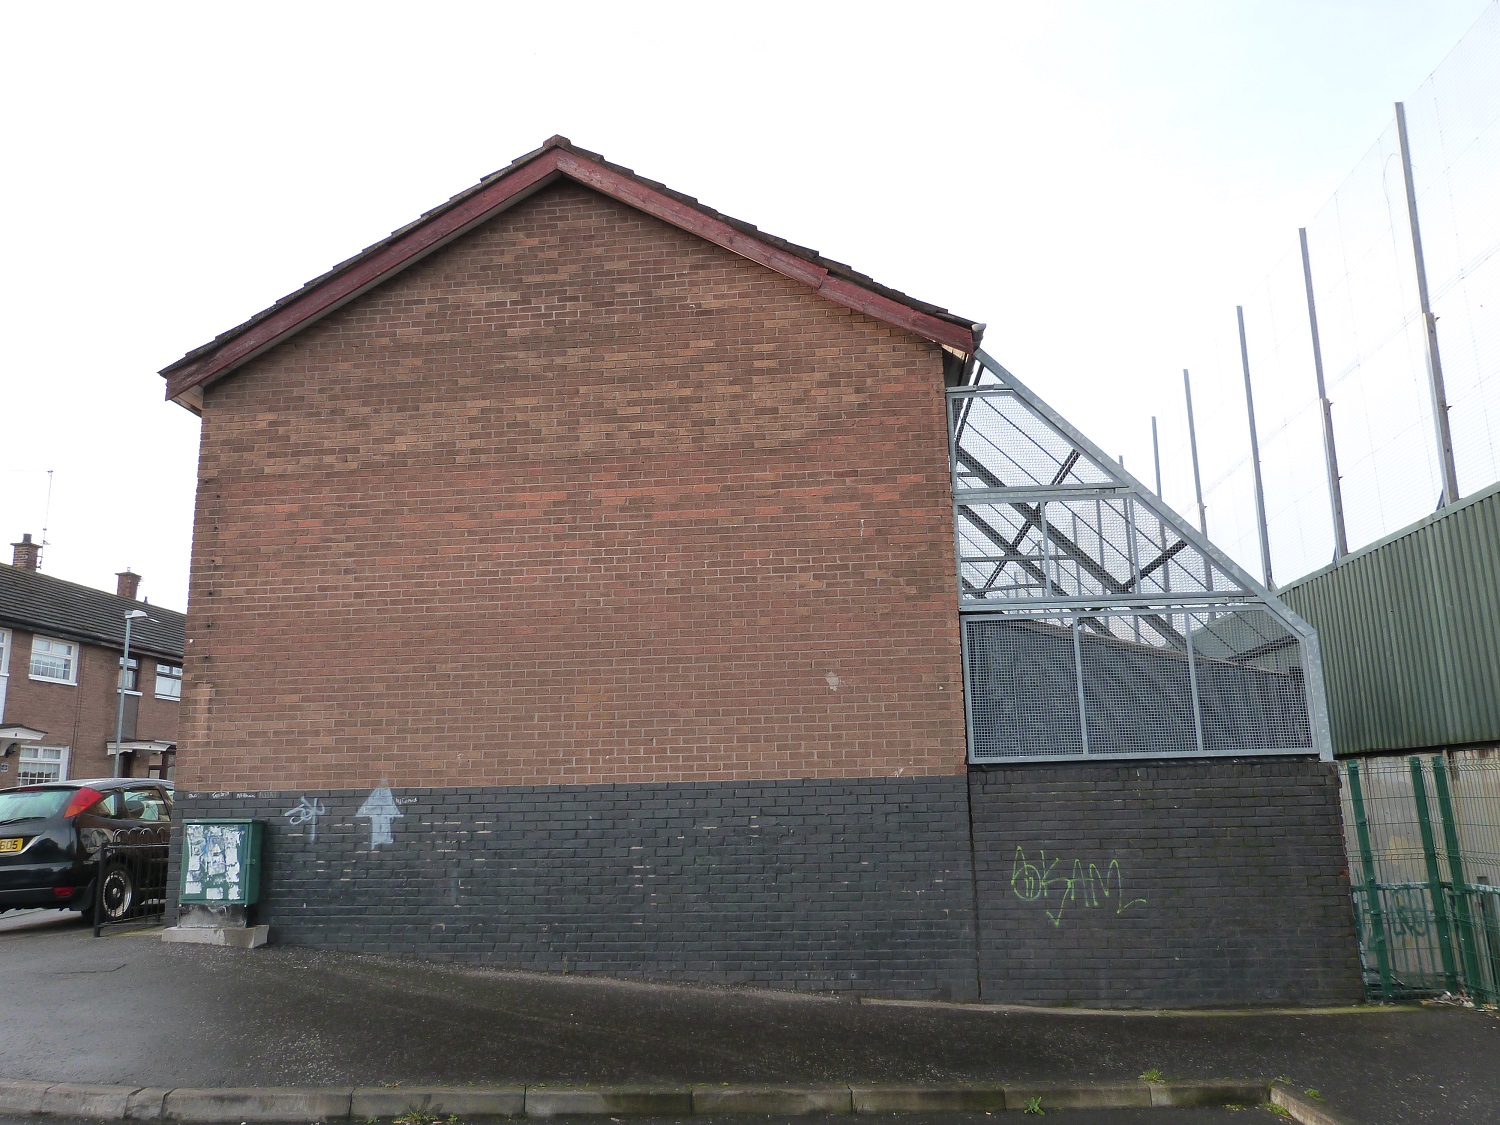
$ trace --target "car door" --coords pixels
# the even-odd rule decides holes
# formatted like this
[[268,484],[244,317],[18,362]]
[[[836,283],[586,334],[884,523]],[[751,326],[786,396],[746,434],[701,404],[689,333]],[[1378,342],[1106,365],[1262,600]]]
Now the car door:
[[74,818],[79,841],[84,853],[83,858],[91,860],[102,846],[116,842],[122,830],[129,828],[129,823],[124,817],[120,790],[112,789],[102,793],[101,798]]

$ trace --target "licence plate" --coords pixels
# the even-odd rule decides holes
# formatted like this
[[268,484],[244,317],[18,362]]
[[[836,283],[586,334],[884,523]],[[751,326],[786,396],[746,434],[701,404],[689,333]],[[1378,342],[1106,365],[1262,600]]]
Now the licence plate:
[[21,838],[6,838],[0,840],[0,853],[11,853],[21,851],[25,841]]

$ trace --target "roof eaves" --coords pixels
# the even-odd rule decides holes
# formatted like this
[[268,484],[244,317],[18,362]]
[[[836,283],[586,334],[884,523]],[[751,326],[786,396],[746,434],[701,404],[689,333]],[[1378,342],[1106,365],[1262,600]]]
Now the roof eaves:
[[[46,637],[83,643],[118,650],[123,648],[122,638],[43,620],[30,620],[18,615],[7,615],[2,619],[6,628],[20,627],[29,632]],[[179,661],[183,658],[183,650],[167,645],[142,639],[140,635],[133,633],[131,640],[131,651],[133,655],[137,654],[170,658]]]
[[150,616],[132,631],[132,649],[147,655],[181,659],[185,648],[185,615],[176,611],[119,597],[110,593],[40,573],[0,564],[0,627],[18,627],[33,633],[117,649],[123,646],[124,612],[143,608]]

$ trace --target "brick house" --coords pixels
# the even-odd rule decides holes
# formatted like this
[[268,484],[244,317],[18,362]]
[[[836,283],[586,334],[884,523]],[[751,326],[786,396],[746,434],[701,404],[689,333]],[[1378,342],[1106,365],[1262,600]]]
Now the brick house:
[[[116,753],[123,753],[121,775],[172,777],[182,692],[184,615],[137,600],[140,576],[127,570],[118,575],[115,595],[39,573],[40,546],[27,535],[13,545],[13,564],[0,566],[0,788],[57,780],[113,776]],[[119,692],[126,612],[144,611],[148,616],[132,621],[130,655],[122,716]]]
[[[1359,992],[1331,773],[1305,736],[1287,753],[1233,760],[1027,766],[974,761],[960,602],[964,539],[956,534],[953,402],[975,370],[980,325],[910,297],[555,138],[164,370],[169,398],[202,415],[179,806],[186,817],[260,815],[268,824],[262,916],[278,940],[366,951],[416,951],[531,968],[910,995],[1132,1003],[1354,998]],[[1077,909],[1066,938],[1018,891],[1015,824],[1027,846],[1055,827],[1071,863],[1089,847],[1116,848],[1150,889],[1129,915]],[[1120,897],[1122,864],[1099,857],[1100,887],[1042,870],[1039,895]],[[1269,831],[1247,814],[1270,793],[1302,818]],[[1187,892],[1245,867],[1264,872],[1228,889]],[[1296,933],[1271,935],[1264,919],[1297,910]],[[1123,841],[1099,841],[1102,819],[1117,822]]]

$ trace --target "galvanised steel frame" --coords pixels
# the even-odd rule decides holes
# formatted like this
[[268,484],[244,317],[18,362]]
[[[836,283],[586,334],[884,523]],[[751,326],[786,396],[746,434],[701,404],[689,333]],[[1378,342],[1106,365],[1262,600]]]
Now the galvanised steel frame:
[[1317,636],[1307,624],[982,350],[974,358],[966,383],[947,392],[970,762],[1065,761],[1151,757],[1310,754],[1333,759]]

